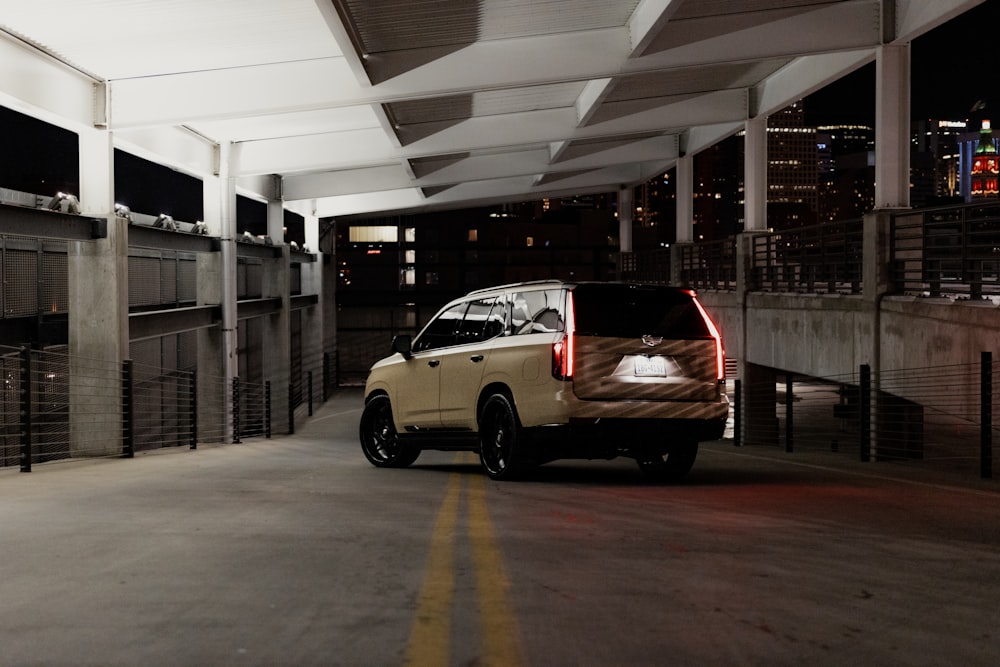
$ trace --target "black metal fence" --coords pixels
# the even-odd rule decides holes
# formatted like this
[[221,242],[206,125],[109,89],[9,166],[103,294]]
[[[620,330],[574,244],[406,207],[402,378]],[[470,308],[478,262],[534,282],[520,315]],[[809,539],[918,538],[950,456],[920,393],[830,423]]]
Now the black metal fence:
[[918,296],[981,299],[986,297],[1000,300],[1000,202],[964,206],[921,210],[896,215],[893,219],[890,233],[892,257],[890,272],[897,291]]
[[978,364],[904,369],[874,373],[865,365],[848,375],[819,378],[779,374],[775,383],[749,385],[737,380],[734,390],[734,417],[741,427],[734,430],[734,444],[779,447],[788,452],[803,450],[840,452],[863,461],[891,461],[989,478],[993,477],[993,443],[999,434],[993,415],[998,406],[998,383],[1000,379],[1000,363],[994,362],[990,353],[984,352]]
[[[0,347],[0,373],[2,377],[0,406],[0,467],[18,466],[27,473],[35,464],[83,458],[130,457],[138,452],[169,447],[196,448],[199,443],[223,443],[230,434],[234,444],[253,437],[272,437],[272,388],[270,382],[251,383],[234,378],[228,387],[224,378],[128,361],[118,363],[73,357],[60,350]],[[328,399],[332,388],[330,364],[328,358],[319,373],[307,372],[302,386],[289,384],[286,391],[297,397],[289,411],[289,431],[294,431],[295,420],[312,415],[315,406]],[[207,408],[198,404],[199,391],[204,395],[231,397],[229,402],[219,401]]]
[[[1000,304],[1000,201],[897,212],[891,218],[888,242],[890,293],[957,299],[989,299]],[[838,222],[753,235],[747,265],[748,291],[859,294],[863,286],[863,219]],[[682,283],[697,289],[732,290],[736,288],[737,267],[736,238],[680,246],[678,275]],[[640,282],[671,283],[671,260],[669,250],[654,250],[620,255],[621,278]]]
[[863,220],[851,220],[782,231],[778,233],[754,236],[752,240],[751,283],[750,290],[814,293],[840,293],[855,294],[860,292],[862,283]]

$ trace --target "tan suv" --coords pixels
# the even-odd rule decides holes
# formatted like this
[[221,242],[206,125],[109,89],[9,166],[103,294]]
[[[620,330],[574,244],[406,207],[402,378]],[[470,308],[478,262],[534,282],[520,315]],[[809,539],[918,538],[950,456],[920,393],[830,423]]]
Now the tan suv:
[[550,281],[509,285],[475,291],[444,306],[414,339],[401,334],[392,341],[393,354],[373,365],[365,387],[365,406],[360,423],[361,446],[370,463],[380,467],[410,466],[424,449],[478,451],[485,472],[493,479],[509,479],[529,466],[564,458],[611,459],[620,456],[633,457],[644,472],[659,479],[679,479],[693,467],[700,441],[722,438],[728,415],[728,401],[724,391],[724,352],[720,334],[692,291],[664,286],[591,282],[569,283]]

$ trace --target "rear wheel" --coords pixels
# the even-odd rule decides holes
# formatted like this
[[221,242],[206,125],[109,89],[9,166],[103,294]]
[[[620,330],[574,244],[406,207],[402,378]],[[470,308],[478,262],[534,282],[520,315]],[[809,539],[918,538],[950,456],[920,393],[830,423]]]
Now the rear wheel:
[[521,451],[523,443],[522,431],[511,400],[503,394],[496,394],[489,397],[483,406],[479,420],[480,456],[482,465],[487,475],[492,479],[501,480],[514,478],[524,466],[524,457]]
[[376,395],[367,402],[361,417],[359,432],[362,449],[367,459],[377,467],[406,467],[413,463],[420,454],[420,449],[405,448],[400,444],[392,416],[391,406],[388,396]]
[[640,469],[651,480],[668,482],[681,480],[690,470],[696,460],[698,449],[698,441],[673,446],[669,451],[661,453],[650,453],[637,458],[637,462]]

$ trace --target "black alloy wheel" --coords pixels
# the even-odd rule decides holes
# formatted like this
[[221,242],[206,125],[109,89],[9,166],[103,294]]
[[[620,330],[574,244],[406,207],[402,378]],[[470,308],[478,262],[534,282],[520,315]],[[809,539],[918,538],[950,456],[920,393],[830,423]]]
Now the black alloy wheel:
[[361,417],[359,430],[361,445],[366,458],[377,467],[406,467],[413,463],[421,453],[419,449],[404,447],[399,441],[393,420],[390,401],[387,395],[376,395],[367,402]]
[[522,440],[521,430],[517,416],[511,401],[506,395],[496,394],[489,397],[483,406],[479,419],[480,457],[483,468],[489,477],[496,480],[506,480],[514,478],[521,470],[523,456],[520,451]]
[[698,454],[698,441],[673,446],[669,451],[661,453],[650,453],[637,458],[637,462],[640,469],[649,479],[661,482],[674,482],[683,478],[692,468]]

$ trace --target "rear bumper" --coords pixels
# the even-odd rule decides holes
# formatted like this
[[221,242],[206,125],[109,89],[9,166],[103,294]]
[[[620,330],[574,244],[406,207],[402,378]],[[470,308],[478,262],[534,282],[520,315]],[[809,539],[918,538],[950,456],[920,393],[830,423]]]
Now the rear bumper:
[[566,424],[544,426],[527,429],[527,434],[540,462],[569,458],[592,459],[610,459],[620,456],[635,457],[646,456],[651,452],[666,453],[677,447],[686,447],[694,443],[719,439],[724,435],[728,414],[710,419],[634,418],[573,418]]

